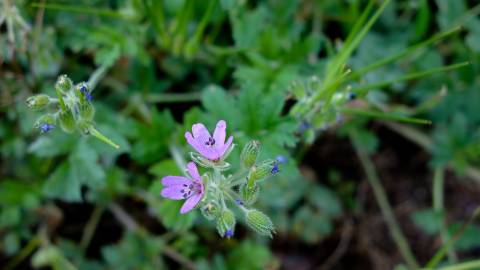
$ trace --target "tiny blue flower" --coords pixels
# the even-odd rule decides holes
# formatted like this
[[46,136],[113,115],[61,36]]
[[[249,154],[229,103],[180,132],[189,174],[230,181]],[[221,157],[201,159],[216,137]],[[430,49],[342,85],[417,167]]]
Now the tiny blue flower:
[[309,124],[307,121],[302,121],[299,128],[299,131],[302,133],[306,131],[311,128],[310,122]]
[[234,235],[234,234],[233,230],[229,229],[225,232],[225,237],[230,238]]
[[356,93],[350,92],[348,94],[348,98],[349,100],[353,100],[356,99],[357,96]]
[[87,101],[92,101],[93,98],[91,94],[88,90],[86,86],[87,85],[82,85],[80,89],[80,92],[84,94]]
[[273,166],[273,168],[271,170],[271,174],[275,174],[279,172],[280,171],[277,163],[276,162]]
[[244,205],[243,201],[239,199],[236,199],[235,202],[237,205]]
[[46,133],[53,129],[54,127],[54,125],[46,123],[47,124],[42,124],[40,127],[41,133]]
[[284,164],[287,162],[287,158],[285,156],[281,155],[280,155],[276,157],[276,159],[279,163]]

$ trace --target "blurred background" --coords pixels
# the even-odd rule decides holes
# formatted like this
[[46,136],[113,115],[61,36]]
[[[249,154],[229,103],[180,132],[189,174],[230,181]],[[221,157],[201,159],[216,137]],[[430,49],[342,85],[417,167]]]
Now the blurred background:
[[[480,201],[480,75],[480,4],[473,0],[394,0],[390,1],[334,0],[161,0],[106,0],[52,1],[0,0],[0,266],[4,269],[328,269],[411,269],[415,268],[480,269],[480,224],[475,213]],[[212,129],[219,119],[223,119],[240,147],[253,138],[262,141],[262,158],[282,157],[281,172],[262,183],[262,193],[256,207],[271,217],[277,230],[272,239],[258,236],[239,221],[234,238],[228,239],[218,236],[214,224],[203,218],[198,210],[180,216],[181,202],[160,198],[162,176],[180,173],[173,155],[188,158],[189,149],[183,136],[193,123],[202,122]],[[60,74],[66,74],[75,82],[94,82],[95,127],[121,147],[117,150],[93,137],[64,132],[58,127],[44,134],[35,128],[35,121],[46,112],[29,110],[25,99],[36,94],[55,96],[55,82]],[[348,80],[327,89],[320,86],[337,62],[337,77],[344,73]],[[345,102],[330,104],[333,92],[349,96]],[[239,156],[239,146],[231,155],[233,165]]]

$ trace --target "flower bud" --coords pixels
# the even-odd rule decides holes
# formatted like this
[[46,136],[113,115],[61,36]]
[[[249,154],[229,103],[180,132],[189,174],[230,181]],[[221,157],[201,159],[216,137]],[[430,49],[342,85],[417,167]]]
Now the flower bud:
[[46,114],[37,119],[37,120],[34,125],[35,128],[40,130],[41,133],[46,133],[53,129],[55,126],[56,119],[55,119],[54,115],[50,114]]
[[254,184],[253,183],[253,187],[250,187],[246,184],[245,184],[240,187],[240,193],[243,200],[243,203],[247,205],[251,205],[255,203],[257,201],[259,194],[260,189],[258,185]]
[[264,236],[272,237],[272,233],[274,233],[274,226],[270,218],[258,210],[252,209],[246,213],[246,222],[249,227],[256,232],[261,235]]
[[44,94],[40,94],[38,95],[32,96],[28,98],[27,98],[26,102],[27,106],[31,109],[36,110],[42,109],[46,107],[50,104],[50,100],[51,101],[49,96]]
[[75,86],[75,95],[79,98],[80,102],[80,103],[89,102],[92,100],[92,95],[91,95],[89,87],[87,83],[83,82],[78,84]]
[[83,103],[79,103],[78,106],[78,110],[81,117],[82,118],[88,120],[92,120],[94,116],[95,112],[95,110],[93,106],[90,102],[85,102]]
[[213,220],[218,217],[220,213],[219,210],[219,206],[214,202],[208,202],[202,207],[201,208],[201,212],[204,217],[208,220]]
[[241,156],[241,161],[243,165],[247,168],[248,168],[252,167],[255,163],[259,154],[260,150],[260,142],[256,140],[253,140],[248,143],[247,143],[242,151]]
[[90,121],[83,119],[79,119],[76,124],[77,124],[77,127],[83,135],[90,135],[92,127],[93,127],[93,123]]
[[63,93],[70,91],[73,85],[73,83],[68,76],[64,74],[65,75],[60,75],[57,80],[54,88]]
[[74,117],[71,111],[72,110],[67,109],[66,111],[62,111],[62,110],[58,113],[58,117],[60,124],[60,128],[61,126],[62,130],[68,133],[72,133],[75,129],[76,125]]
[[224,209],[221,213],[218,219],[217,220],[217,230],[220,235],[220,236],[229,238],[233,236],[236,222],[235,217],[232,211],[228,209]]
[[277,173],[279,172],[278,162],[275,160],[268,159],[270,160],[266,160],[259,164],[252,167],[250,170],[248,178],[248,186],[253,187],[253,182],[260,180]]

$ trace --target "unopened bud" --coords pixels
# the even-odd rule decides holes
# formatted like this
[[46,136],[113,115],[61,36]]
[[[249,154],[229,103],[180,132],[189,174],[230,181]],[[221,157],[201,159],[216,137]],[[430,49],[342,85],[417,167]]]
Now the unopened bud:
[[53,129],[55,126],[56,119],[55,119],[54,115],[50,114],[46,114],[42,116],[35,122],[34,127],[40,130],[41,133],[46,133]]
[[76,125],[74,117],[71,111],[72,110],[61,111],[63,110],[61,110],[58,115],[59,122],[62,129],[64,131],[68,133],[72,133],[75,129]]
[[261,235],[264,236],[272,237],[272,233],[274,233],[274,226],[270,218],[258,210],[252,209],[246,213],[246,222],[249,227],[256,232]]
[[26,103],[29,108],[35,110],[43,109],[49,105],[51,100],[49,96],[44,94],[41,94],[33,96],[27,98]]
[[83,103],[79,103],[78,106],[78,110],[81,117],[82,118],[90,121],[91,120],[93,119],[95,112],[95,110],[93,106],[90,102],[85,102]]
[[92,127],[93,127],[93,123],[90,121],[83,119],[79,119],[76,124],[80,132],[84,135],[90,135]]
[[260,189],[258,185],[254,184],[253,183],[253,187],[250,187],[246,184],[245,184],[240,187],[240,193],[243,200],[243,203],[246,205],[250,205],[254,204],[257,200],[259,195]]
[[204,217],[208,220],[212,220],[216,219],[219,215],[220,214],[218,205],[216,203],[212,202],[208,202],[201,208],[201,212]]
[[279,172],[278,162],[275,160],[268,159],[270,160],[266,160],[259,164],[252,167],[250,170],[248,178],[248,185],[253,188],[253,183],[256,181],[263,179]]
[[224,209],[221,213],[218,219],[217,220],[217,230],[220,235],[220,236],[229,238],[233,236],[236,222],[235,217],[232,211],[228,209]]
[[73,85],[73,83],[67,75],[60,75],[57,80],[55,86],[56,89],[63,93],[70,91]]
[[255,163],[260,152],[260,142],[256,140],[253,140],[248,143],[247,143],[242,151],[241,156],[241,161],[243,165],[247,168],[248,168],[252,167]]

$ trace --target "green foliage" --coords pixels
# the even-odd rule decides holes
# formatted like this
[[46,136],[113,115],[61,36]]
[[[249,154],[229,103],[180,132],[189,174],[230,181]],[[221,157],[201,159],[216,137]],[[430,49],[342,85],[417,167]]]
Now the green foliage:
[[[359,165],[346,138],[354,132],[356,145],[375,158],[390,203],[402,203],[414,209],[409,219],[400,221],[410,244],[416,244],[412,235],[423,234],[445,241],[444,236],[453,236],[468,217],[463,208],[465,203],[474,204],[475,188],[460,201],[449,200],[468,181],[458,181],[457,173],[467,179],[478,174],[480,159],[480,114],[478,85],[480,69],[480,21],[475,1],[456,0],[318,1],[157,0],[65,1],[58,2],[3,0],[0,4],[0,254],[10,269],[30,264],[34,267],[58,269],[147,269],[186,268],[195,263],[198,269],[277,269],[287,267],[292,254],[284,246],[300,247],[299,253],[312,254],[311,250],[329,250],[305,261],[313,265],[337,252],[331,245],[345,220],[370,218],[370,211],[378,213],[356,169]],[[280,165],[280,172],[263,182],[238,187],[246,208],[254,205],[262,212],[247,220],[239,218],[235,236],[229,240],[220,240],[213,224],[205,222],[199,214],[215,219],[219,213],[215,205],[183,215],[179,213],[181,203],[160,198],[161,178],[167,175],[182,175],[189,149],[183,134],[195,123],[202,122],[211,128],[221,119],[225,119],[237,145],[229,161],[235,170],[256,167],[255,162],[268,159],[258,180],[276,164],[278,155],[287,162]],[[390,146],[397,149],[383,123],[390,121],[431,125],[421,127],[430,155],[405,156],[392,166]],[[422,168],[450,168],[444,191],[447,195],[441,212],[424,206],[428,196],[417,196],[417,190],[429,190],[428,181],[415,175],[397,182],[396,170],[414,162]],[[466,260],[480,244],[478,224],[474,222],[468,225],[453,247],[460,262]],[[96,91],[92,102],[72,84],[55,82],[60,74],[67,74]],[[33,130],[46,124],[55,125],[68,133],[89,133],[106,142],[119,144],[119,150],[89,137],[55,131],[40,135]],[[359,239],[355,234],[341,258],[347,260],[358,255],[353,248]],[[325,134],[340,136],[338,150],[335,146],[322,144]],[[241,155],[242,147],[253,140],[262,142],[261,151],[251,148]],[[242,225],[248,225],[265,236],[273,235],[273,239],[258,239]],[[231,220],[218,226],[221,236],[236,223]],[[361,253],[361,259],[372,265],[375,253]],[[103,210],[97,221],[91,211],[98,208]],[[405,180],[417,189],[404,191]],[[430,250],[422,251],[420,259],[434,252]],[[388,240],[380,247],[392,249]],[[356,222],[353,232],[358,233]]]

